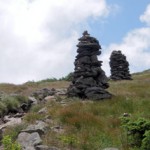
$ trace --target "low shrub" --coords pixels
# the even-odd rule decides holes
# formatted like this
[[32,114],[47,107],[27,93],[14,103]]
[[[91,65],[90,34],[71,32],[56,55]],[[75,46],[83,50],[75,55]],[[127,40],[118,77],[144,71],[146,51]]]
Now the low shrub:
[[4,150],[21,150],[21,146],[16,142],[12,142],[12,141],[11,137],[7,135],[8,136],[4,136],[2,140],[2,143],[4,147]]
[[136,120],[133,120],[127,117],[122,117],[121,119],[122,123],[122,127],[126,130],[124,131],[127,132],[127,143],[128,143],[130,147],[137,147],[144,150],[149,150],[150,148],[150,120],[147,120],[143,118],[140,118]]
[[143,150],[150,150],[150,130],[149,130],[144,133],[144,137],[142,141],[142,146],[141,146]]
[[26,104],[28,100],[27,97],[20,95],[9,95],[5,94],[1,96],[0,101],[0,113],[1,117],[4,113],[11,112],[12,110],[12,112],[17,110],[20,106],[21,104],[25,102]]
[[7,98],[6,96],[4,100],[3,98],[3,102],[6,106],[9,111],[12,111],[18,108],[19,108],[19,103],[17,99],[14,98],[16,97],[7,96]]
[[67,145],[71,148],[71,147],[75,147],[79,142],[76,136],[72,135],[61,135],[59,138],[63,143]]

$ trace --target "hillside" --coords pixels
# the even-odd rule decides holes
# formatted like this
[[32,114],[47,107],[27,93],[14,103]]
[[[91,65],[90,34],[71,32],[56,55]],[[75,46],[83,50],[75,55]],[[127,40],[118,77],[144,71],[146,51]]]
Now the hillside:
[[[45,134],[41,135],[43,145],[52,146],[56,147],[62,150],[70,149],[71,150],[101,150],[108,147],[115,147],[121,150],[140,150],[140,148],[131,147],[127,138],[127,134],[121,126],[121,117],[125,114],[130,117],[131,120],[136,120],[142,118],[150,120],[150,108],[149,110],[150,102],[150,70],[147,70],[140,73],[136,73],[132,75],[133,80],[125,81],[109,81],[110,85],[109,92],[113,94],[112,99],[99,101],[81,100],[77,98],[68,98],[65,96],[55,95],[50,99],[46,102],[42,102],[36,105],[32,106],[29,112],[27,112],[23,118],[23,125],[17,125],[17,127],[9,127],[5,130],[4,135],[12,135],[21,132],[17,130],[20,127],[21,130],[31,124],[35,124],[37,120],[45,120],[42,118],[49,118],[48,129]],[[67,88],[70,83],[66,81],[62,81],[48,82],[28,82],[24,84],[20,85],[6,84],[0,84],[0,90],[7,94],[13,93],[21,95],[25,97],[29,96],[35,91],[40,90],[44,88],[52,89],[53,88],[58,89],[62,89]],[[43,113],[38,113],[43,107],[46,111]],[[17,136],[12,137],[15,139]]]

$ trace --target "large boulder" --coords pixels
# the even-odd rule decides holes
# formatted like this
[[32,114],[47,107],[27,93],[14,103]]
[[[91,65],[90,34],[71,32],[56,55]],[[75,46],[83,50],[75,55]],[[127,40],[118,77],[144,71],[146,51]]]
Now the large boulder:
[[35,148],[36,146],[41,144],[42,142],[42,141],[38,133],[36,132],[32,133],[22,132],[18,135],[17,142],[21,145],[22,149],[23,150],[37,150]]
[[112,95],[108,92],[103,89],[104,88],[98,87],[89,87],[91,88],[87,88],[85,92],[86,97],[89,99],[98,100],[103,99],[107,99],[111,98]]

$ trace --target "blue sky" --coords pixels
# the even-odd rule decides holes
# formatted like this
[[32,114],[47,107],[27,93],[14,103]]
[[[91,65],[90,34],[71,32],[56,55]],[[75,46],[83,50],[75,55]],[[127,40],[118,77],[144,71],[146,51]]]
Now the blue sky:
[[146,7],[150,2],[149,0],[144,0],[140,1],[134,0],[107,0],[108,4],[112,5],[116,5],[116,7],[119,7],[115,11],[102,21],[100,18],[99,21],[90,22],[90,27],[93,35],[98,38],[103,45],[107,45],[113,42],[119,42],[121,41],[123,36],[125,36],[126,33],[136,28],[139,28],[145,26],[145,24],[141,22],[140,23],[139,16],[145,11]]
[[113,50],[120,50],[126,55],[130,65],[130,69],[131,73],[145,70],[150,68],[150,0],[143,0],[139,1],[135,0],[54,0],[0,0],[0,72],[0,83],[5,82],[18,84],[33,80],[36,81],[48,78],[56,77],[57,78],[63,77],[74,70],[74,61],[76,54],[78,38],[81,37],[84,30],[88,30],[91,35],[98,39],[102,47],[102,55],[98,58],[104,62],[102,67],[108,77],[110,74],[109,59],[110,55]]

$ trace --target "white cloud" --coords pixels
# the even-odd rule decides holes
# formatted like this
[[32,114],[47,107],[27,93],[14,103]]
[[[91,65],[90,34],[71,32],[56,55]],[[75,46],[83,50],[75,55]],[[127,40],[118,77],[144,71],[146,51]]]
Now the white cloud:
[[140,20],[143,22],[146,22],[148,26],[149,24],[150,26],[150,4],[149,4],[146,9],[143,15],[140,16]]
[[86,25],[89,18],[94,19],[98,17],[101,18],[105,17],[109,14],[110,8],[106,4],[105,0],[56,0],[58,1],[50,0],[0,0],[0,67],[0,82],[4,82],[19,83],[25,82],[29,80],[38,80],[51,77],[62,77],[74,69],[73,63],[76,50],[75,46],[79,35]]
[[[113,50],[121,50],[123,54],[125,54],[130,65],[129,67],[131,71],[131,72],[135,72],[142,71],[145,69],[149,69],[150,67],[150,26],[148,26],[146,27],[138,28],[133,30],[126,34],[121,43],[112,43],[108,46],[104,48],[107,49],[104,51],[108,51],[106,53],[102,55],[102,59],[104,60],[104,64],[103,69],[104,67],[108,75],[110,74],[109,59],[110,55]],[[147,23],[147,25],[150,25],[150,6],[149,4],[145,12],[140,16],[140,20]]]

